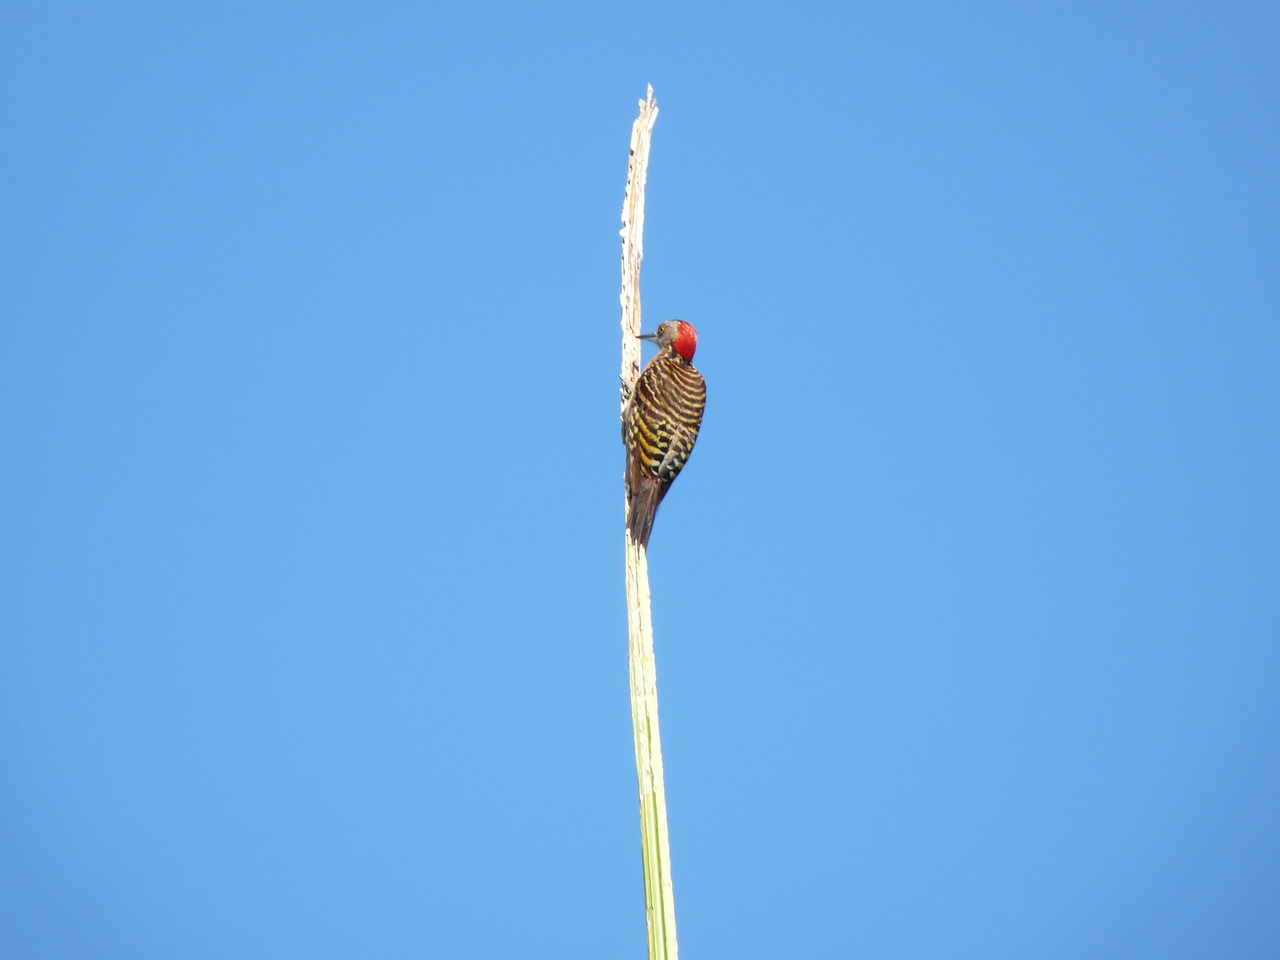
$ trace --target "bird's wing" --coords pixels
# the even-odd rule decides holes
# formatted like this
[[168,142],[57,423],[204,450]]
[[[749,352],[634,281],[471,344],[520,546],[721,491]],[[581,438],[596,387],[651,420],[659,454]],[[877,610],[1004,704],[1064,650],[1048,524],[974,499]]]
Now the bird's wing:
[[661,434],[666,441],[666,450],[657,467],[657,475],[664,480],[674,480],[687,461],[696,441],[698,430],[682,424],[672,424],[668,422],[663,424]]

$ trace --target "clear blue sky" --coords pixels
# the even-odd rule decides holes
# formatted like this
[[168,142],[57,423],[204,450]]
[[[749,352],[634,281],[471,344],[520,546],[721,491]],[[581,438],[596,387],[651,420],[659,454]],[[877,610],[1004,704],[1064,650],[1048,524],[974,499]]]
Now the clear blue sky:
[[647,326],[677,315],[697,324],[710,402],[697,452],[658,517],[651,554],[679,932],[687,958],[1269,958],[1280,950],[1280,7],[1240,4],[563,5],[542,14],[523,4],[9,4],[0,16],[0,311],[0,956],[19,958],[643,957],[645,927],[627,677],[618,396],[618,221],[635,103],[652,82],[661,108],[650,171],[644,297]]

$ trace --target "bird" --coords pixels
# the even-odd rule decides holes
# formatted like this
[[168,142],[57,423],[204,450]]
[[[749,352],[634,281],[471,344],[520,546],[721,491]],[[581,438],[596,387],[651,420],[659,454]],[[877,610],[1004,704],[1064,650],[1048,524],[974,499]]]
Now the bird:
[[639,338],[656,344],[660,351],[648,364],[638,379],[623,416],[622,436],[627,453],[627,525],[632,541],[647,548],[658,506],[687,462],[697,439],[706,403],[706,382],[692,363],[697,345],[697,331],[691,323],[679,319],[662,322],[653,334],[641,334]]

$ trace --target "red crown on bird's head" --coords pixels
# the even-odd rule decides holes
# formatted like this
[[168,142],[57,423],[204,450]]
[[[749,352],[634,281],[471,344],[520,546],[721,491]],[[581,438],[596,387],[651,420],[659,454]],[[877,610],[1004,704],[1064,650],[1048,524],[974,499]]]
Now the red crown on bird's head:
[[679,326],[673,345],[676,352],[686,361],[692,362],[697,346],[697,332],[693,325],[685,321],[679,320],[674,322]]

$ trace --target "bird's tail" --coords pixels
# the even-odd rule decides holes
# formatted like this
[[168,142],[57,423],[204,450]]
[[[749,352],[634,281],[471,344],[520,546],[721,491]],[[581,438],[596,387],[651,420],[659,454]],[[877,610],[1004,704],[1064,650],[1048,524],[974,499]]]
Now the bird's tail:
[[632,540],[646,548],[651,534],[656,512],[665,492],[665,485],[656,478],[644,477],[633,481],[631,486],[627,521]]

